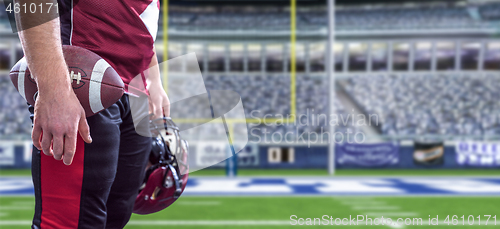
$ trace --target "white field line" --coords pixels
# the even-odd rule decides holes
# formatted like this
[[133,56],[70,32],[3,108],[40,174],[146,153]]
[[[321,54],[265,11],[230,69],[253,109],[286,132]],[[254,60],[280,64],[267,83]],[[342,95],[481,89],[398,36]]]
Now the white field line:
[[353,206],[352,209],[355,210],[398,210],[401,208],[397,206]]
[[384,205],[387,203],[380,201],[361,201],[357,200],[359,201],[340,201],[340,203],[344,205],[348,205],[353,206],[353,205],[358,206],[377,205]]
[[413,212],[366,212],[365,215],[372,216],[384,216],[384,218],[391,217],[404,217],[417,216],[420,214]]
[[0,221],[0,226],[28,226],[32,224],[32,221],[28,220],[13,220],[3,221],[4,220]]
[[29,210],[34,209],[34,206],[4,206],[6,207],[2,206],[0,207],[0,211],[3,210]]
[[[363,213],[363,210],[369,210],[373,211],[380,210],[398,210],[401,208],[398,206],[388,206],[386,202],[382,201],[378,201],[369,197],[361,198],[358,199],[354,197],[349,201],[345,201],[340,200],[341,204],[350,206],[352,210],[361,210]],[[368,217],[378,217],[385,216],[383,217],[397,216],[406,215],[404,216],[412,215],[419,215],[417,213],[409,212],[364,212],[363,216],[364,215]],[[405,228],[405,225],[392,224],[394,225],[386,225],[391,228],[396,228],[400,229]]]

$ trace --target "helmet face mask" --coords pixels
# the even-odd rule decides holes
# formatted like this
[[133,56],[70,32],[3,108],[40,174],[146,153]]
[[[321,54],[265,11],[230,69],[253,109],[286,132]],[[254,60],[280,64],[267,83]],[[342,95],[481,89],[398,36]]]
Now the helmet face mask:
[[160,211],[169,206],[179,198],[183,191],[187,183],[189,168],[187,161],[188,151],[189,150],[187,141],[181,139],[179,133],[179,129],[171,119],[166,117],[150,121],[150,129],[152,136],[152,148],[149,160],[150,164],[146,171],[144,182],[136,199],[133,212],[137,214],[149,214]]

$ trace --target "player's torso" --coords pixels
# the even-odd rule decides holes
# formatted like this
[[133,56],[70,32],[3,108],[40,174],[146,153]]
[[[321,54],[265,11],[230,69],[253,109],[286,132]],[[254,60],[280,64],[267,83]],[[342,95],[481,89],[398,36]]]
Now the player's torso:
[[63,43],[82,47],[90,50],[96,53],[109,62],[112,67],[119,73],[126,85],[135,77],[147,68],[153,55],[154,38],[156,37],[159,11],[159,4],[158,0],[60,0],[60,4],[69,9],[67,14],[62,13],[61,20],[61,31]]

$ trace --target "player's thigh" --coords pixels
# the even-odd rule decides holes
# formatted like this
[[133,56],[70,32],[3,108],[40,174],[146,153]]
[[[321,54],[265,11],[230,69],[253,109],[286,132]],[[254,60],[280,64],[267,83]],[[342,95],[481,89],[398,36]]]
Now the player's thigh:
[[90,130],[93,141],[91,144],[86,144],[85,149],[85,160],[84,183],[85,179],[90,182],[88,187],[84,187],[90,190],[94,189],[99,190],[105,190],[109,191],[116,175],[119,154],[120,140],[120,134],[119,123],[121,122],[118,107],[114,105],[110,108],[102,112],[87,119],[90,127]]
[[134,135],[130,135],[122,136],[120,143],[120,149],[117,172],[114,182],[111,189],[107,204],[108,215],[106,228],[120,228],[124,227],[130,218],[135,200],[138,194],[138,190],[143,180],[145,168],[149,155],[151,144],[151,138],[140,136],[136,134]]
[[116,192],[123,192],[124,190],[136,193],[143,180],[145,169],[150,152],[151,146],[151,138],[138,135],[134,132],[129,134],[122,134],[120,142],[120,150],[118,158],[118,165],[117,172],[112,189],[117,189]]
[[93,142],[85,145],[85,152],[83,176],[83,181],[80,208],[80,220],[79,224],[80,228],[103,228],[106,223],[107,211],[106,205],[112,185],[116,176],[117,167],[119,155],[120,133],[119,123],[121,123],[120,110],[117,104],[102,112],[87,119],[90,129]]

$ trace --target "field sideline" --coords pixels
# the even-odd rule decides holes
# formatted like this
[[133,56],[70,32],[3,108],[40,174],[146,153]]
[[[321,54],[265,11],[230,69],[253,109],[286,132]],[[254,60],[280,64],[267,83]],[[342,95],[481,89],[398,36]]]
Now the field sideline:
[[[295,215],[299,218],[320,218],[326,215],[336,218],[354,218],[358,215],[374,219],[381,217],[395,219],[422,219],[422,225],[415,226],[383,225],[372,225],[367,228],[428,228],[429,215],[433,218],[439,216],[437,221],[439,225],[432,228],[477,228],[481,222],[481,227],[490,228],[500,225],[500,196],[453,196],[449,195],[429,196],[408,196],[404,195],[392,196],[321,196],[317,195],[303,196],[197,196],[185,195],[165,211],[145,216],[133,215],[129,224],[126,228],[132,229],[139,228],[197,228],[291,228],[298,227],[289,224],[295,222],[290,219],[291,215]],[[477,176],[484,177],[500,175],[500,170],[484,170],[339,170],[335,175],[347,180],[351,175],[354,179],[375,176],[386,177],[449,177],[453,179],[469,176]],[[0,229],[28,228],[33,214],[34,200],[33,196],[0,196]],[[327,178],[326,170],[239,170],[239,177],[261,177],[265,176],[284,177],[310,176]],[[192,173],[192,177],[211,177],[224,176],[224,170],[209,169]],[[0,170],[0,177],[20,176],[26,179],[29,174],[29,170]],[[459,225],[447,225],[445,218],[449,215],[465,216],[464,227],[460,218]],[[341,226],[333,225],[342,228],[357,228],[366,227],[364,220],[361,225]],[[496,225],[494,219],[490,218],[486,227],[486,215],[497,216]],[[467,221],[469,215],[471,220],[475,217],[475,222]],[[476,217],[481,216],[480,222]]]

